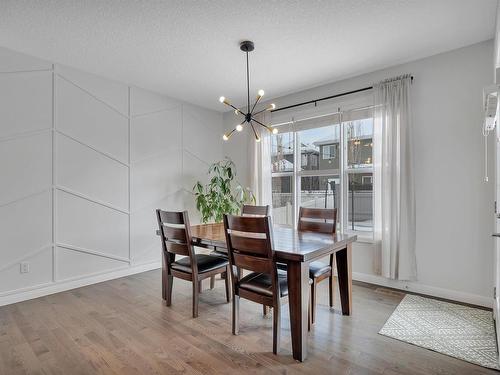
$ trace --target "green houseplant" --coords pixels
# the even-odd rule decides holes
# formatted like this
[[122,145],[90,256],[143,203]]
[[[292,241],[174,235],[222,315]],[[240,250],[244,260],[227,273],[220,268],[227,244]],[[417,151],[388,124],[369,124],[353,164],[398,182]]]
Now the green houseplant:
[[201,220],[206,223],[212,220],[215,222],[221,222],[224,214],[238,214],[245,203],[251,203],[255,204],[255,197],[249,188],[244,188],[235,180],[236,174],[236,170],[234,162],[229,157],[210,165],[208,172],[209,178],[209,182],[204,186],[199,180],[193,188],[197,208],[201,215]]

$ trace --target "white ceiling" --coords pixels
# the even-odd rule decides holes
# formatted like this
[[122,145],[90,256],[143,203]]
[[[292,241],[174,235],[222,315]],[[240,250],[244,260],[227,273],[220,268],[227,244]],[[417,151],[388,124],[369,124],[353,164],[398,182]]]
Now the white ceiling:
[[250,54],[251,84],[252,95],[260,88],[265,88],[267,97],[274,97],[355,75],[457,48],[492,38],[494,34],[497,0],[342,0],[316,1],[225,0],[203,1],[103,0],[97,1],[57,0],[32,1],[0,0],[0,45],[6,47],[149,89],[220,111],[225,110],[217,99],[223,94],[237,104],[246,101],[244,53],[239,50],[239,42],[247,38],[255,42],[256,50]]

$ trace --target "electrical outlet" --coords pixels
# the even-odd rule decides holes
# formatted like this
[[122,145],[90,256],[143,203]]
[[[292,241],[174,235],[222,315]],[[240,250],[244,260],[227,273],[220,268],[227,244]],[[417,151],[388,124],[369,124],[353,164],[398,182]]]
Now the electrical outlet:
[[20,273],[29,273],[29,262],[21,262],[20,265]]

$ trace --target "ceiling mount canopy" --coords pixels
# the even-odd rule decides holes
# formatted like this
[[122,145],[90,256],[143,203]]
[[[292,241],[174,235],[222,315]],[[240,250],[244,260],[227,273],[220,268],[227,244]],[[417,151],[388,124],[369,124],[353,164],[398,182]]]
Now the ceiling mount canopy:
[[240,48],[246,55],[247,92],[247,108],[245,113],[240,109],[234,106],[223,95],[219,99],[220,102],[234,109],[235,114],[243,116],[243,121],[239,124],[231,131],[223,135],[223,138],[226,142],[230,138],[235,131],[242,132],[244,124],[249,124],[254,134],[256,142],[260,142],[260,137],[254,127],[261,126],[265,128],[265,129],[274,134],[278,134],[278,129],[265,125],[254,117],[263,112],[272,110],[276,108],[275,104],[271,104],[267,107],[259,111],[255,112],[254,111],[259,102],[264,95],[264,90],[260,89],[257,94],[256,99],[252,107],[250,104],[249,71],[249,64],[248,53],[254,50],[254,43],[251,41],[244,41],[240,43]]

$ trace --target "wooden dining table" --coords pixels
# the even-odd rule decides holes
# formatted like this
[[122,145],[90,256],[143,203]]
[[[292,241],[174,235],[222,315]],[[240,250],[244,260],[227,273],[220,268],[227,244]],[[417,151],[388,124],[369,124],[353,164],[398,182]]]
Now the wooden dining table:
[[[287,264],[287,275],[292,347],[293,358],[303,362],[307,357],[308,310],[309,292],[309,263],[331,254],[335,254],[342,313],[349,316],[352,312],[352,243],[357,240],[357,236],[349,234],[325,234],[313,232],[301,232],[290,227],[273,225],[273,242],[276,261]],[[217,252],[227,254],[227,248],[224,231],[224,227],[222,223],[191,225],[191,233],[193,245],[212,249]],[[166,275],[165,268],[162,274]]]

